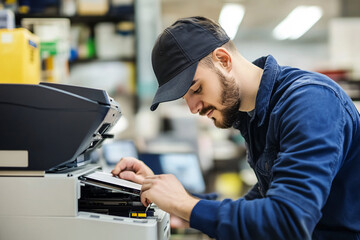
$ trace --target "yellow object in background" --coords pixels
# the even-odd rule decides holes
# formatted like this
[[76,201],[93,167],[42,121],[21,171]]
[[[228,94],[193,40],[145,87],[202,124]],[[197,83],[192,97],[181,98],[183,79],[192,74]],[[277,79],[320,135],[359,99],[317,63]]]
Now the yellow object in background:
[[0,29],[0,83],[10,83],[33,84],[38,84],[40,80],[40,76],[41,68],[40,63],[39,38],[26,29],[22,28],[18,28],[16,29]]
[[243,188],[243,183],[239,174],[231,172],[226,172],[228,173],[222,173],[217,176],[215,182],[215,191],[219,193],[220,194],[222,198],[231,198],[235,199],[241,196]]
[[54,63],[55,61],[54,56],[50,56],[44,59],[45,66],[45,69],[43,79],[46,79],[46,82],[56,82],[55,79],[54,67],[55,63]]

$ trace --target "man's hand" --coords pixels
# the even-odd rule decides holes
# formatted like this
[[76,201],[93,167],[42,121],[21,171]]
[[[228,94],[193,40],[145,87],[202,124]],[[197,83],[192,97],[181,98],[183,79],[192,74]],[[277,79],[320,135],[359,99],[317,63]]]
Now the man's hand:
[[139,184],[143,184],[144,178],[150,176],[154,176],[154,174],[152,170],[141,161],[135,158],[129,157],[124,157],[117,163],[115,167],[112,171],[113,176],[119,176],[119,178],[127,180],[132,181]]
[[170,227],[174,229],[185,229],[190,227],[189,224],[189,222],[184,220],[184,219],[181,218],[172,214],[171,216],[170,214]]
[[150,203],[154,203],[161,209],[171,214],[178,216],[186,221],[189,221],[192,209],[196,204],[199,200],[188,194],[184,188],[174,175],[170,174],[165,174],[163,175],[155,175],[146,177],[143,183],[141,190],[141,202],[146,206]]

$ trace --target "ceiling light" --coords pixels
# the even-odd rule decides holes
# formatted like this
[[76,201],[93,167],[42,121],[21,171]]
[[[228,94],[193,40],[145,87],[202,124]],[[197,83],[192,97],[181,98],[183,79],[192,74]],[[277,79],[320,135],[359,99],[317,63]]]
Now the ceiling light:
[[322,9],[317,6],[297,6],[273,31],[273,35],[276,39],[281,40],[290,39],[294,40],[299,38],[305,33],[321,18],[322,14]]
[[245,12],[245,8],[240,4],[229,3],[225,3],[220,13],[219,19],[219,23],[225,31],[230,38],[230,39],[234,39],[238,30],[240,24],[243,18]]

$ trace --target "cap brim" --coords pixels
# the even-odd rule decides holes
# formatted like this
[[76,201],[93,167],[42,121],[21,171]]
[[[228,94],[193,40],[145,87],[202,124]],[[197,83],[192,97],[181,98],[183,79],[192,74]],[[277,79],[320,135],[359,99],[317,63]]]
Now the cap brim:
[[184,96],[191,86],[196,71],[198,64],[198,62],[199,61],[195,62],[187,68],[166,83],[160,87],[158,89],[153,100],[151,107],[150,106],[151,111],[157,110],[156,109],[160,103],[165,102],[172,101],[180,98]]

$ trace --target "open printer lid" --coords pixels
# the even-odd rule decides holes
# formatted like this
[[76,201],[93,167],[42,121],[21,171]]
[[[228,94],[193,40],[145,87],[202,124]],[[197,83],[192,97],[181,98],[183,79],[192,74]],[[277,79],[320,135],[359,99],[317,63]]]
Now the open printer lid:
[[85,160],[92,150],[99,146],[105,138],[109,137],[108,130],[117,122],[121,115],[119,105],[102,90],[67,85],[44,83],[38,85],[20,84],[0,84],[0,111],[1,115],[0,122],[0,171],[53,171],[68,165],[74,161]]

